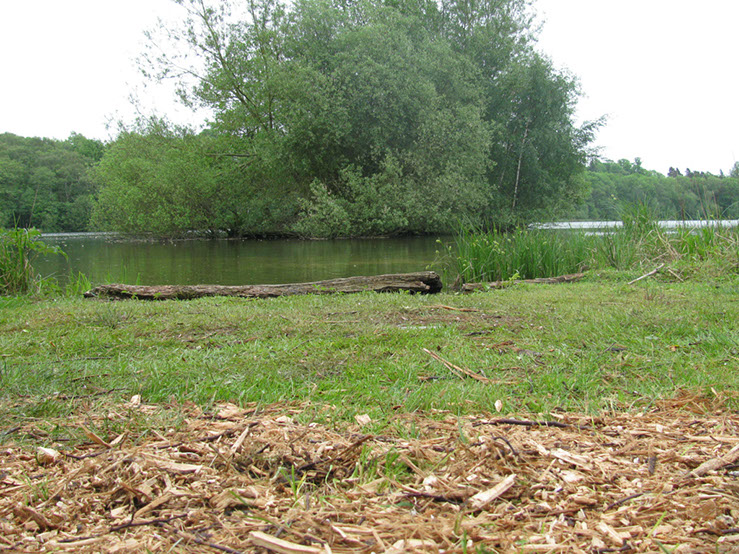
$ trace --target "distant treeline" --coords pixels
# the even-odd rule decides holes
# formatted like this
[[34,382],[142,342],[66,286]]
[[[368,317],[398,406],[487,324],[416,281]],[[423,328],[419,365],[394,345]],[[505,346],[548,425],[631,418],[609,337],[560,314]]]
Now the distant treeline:
[[739,162],[735,164],[729,176],[722,174],[716,175],[700,171],[682,170],[673,167],[669,168],[667,175],[644,169],[637,157],[633,162],[623,159],[617,162],[607,161],[592,161],[585,175],[588,191],[582,202],[574,207],[569,213],[570,219],[585,220],[619,220],[625,206],[639,204],[646,205],[655,216],[664,219],[739,218]]
[[[119,215],[130,219],[131,225],[116,230],[173,235],[170,224],[160,229],[155,226],[157,215],[136,205],[162,205],[163,198],[173,208],[159,218],[165,222],[177,221],[182,228],[219,233],[234,214],[238,201],[225,185],[229,181],[227,169],[235,160],[209,155],[207,145],[218,139],[207,134],[187,138],[125,133],[108,144],[76,134],[63,141],[44,138],[28,138],[6,133],[0,135],[0,227],[37,227],[46,232],[68,232],[102,230],[95,218],[112,217],[105,214],[121,202],[105,198],[112,190],[99,185],[101,166],[116,164],[115,170],[123,175],[117,191],[130,206],[129,212]],[[739,218],[739,163],[726,175],[670,168],[667,175],[644,169],[638,158],[633,162],[623,159],[617,162],[592,160],[583,175],[583,195],[559,212],[559,218],[582,220],[619,220],[626,205],[642,204],[648,206],[652,214],[662,219]],[[277,199],[266,193],[260,205],[252,199],[243,211],[253,219],[241,221],[244,234],[282,234],[266,223],[280,207]],[[148,194],[143,186],[147,178],[172,183],[172,188],[150,188]],[[353,230],[338,222],[344,234],[351,235]],[[370,212],[378,207],[369,202],[364,208]],[[501,219],[490,219],[488,227],[500,223]],[[220,190],[214,175],[224,180]],[[121,161],[121,149],[129,158]],[[376,216],[368,212],[368,221]]]
[[37,227],[47,232],[72,231],[88,230],[95,198],[96,187],[89,170],[103,158],[104,146],[100,141],[88,139],[78,134],[73,134],[65,141],[42,138],[27,138],[8,133],[0,134],[0,227]]

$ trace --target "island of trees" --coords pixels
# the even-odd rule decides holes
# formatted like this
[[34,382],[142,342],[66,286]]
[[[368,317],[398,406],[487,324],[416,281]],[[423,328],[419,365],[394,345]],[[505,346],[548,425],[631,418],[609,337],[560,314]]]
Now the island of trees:
[[671,168],[666,175],[642,168],[639,160],[601,161],[589,147],[602,120],[576,125],[573,116],[579,93],[577,81],[537,51],[532,14],[528,0],[432,0],[250,0],[242,12],[232,3],[180,0],[185,15],[179,25],[154,30],[149,37],[151,48],[141,62],[153,79],[177,78],[181,100],[190,106],[207,108],[213,117],[204,129],[193,130],[152,116],[128,125],[108,144],[74,134],[64,141],[0,134],[0,226],[35,226],[47,231],[110,230],[175,237],[194,231],[216,236],[294,236],[321,237],[443,232],[462,221],[479,226],[508,226],[518,222],[560,218],[617,219],[623,203],[647,201],[659,217],[739,217],[739,163],[728,176]]

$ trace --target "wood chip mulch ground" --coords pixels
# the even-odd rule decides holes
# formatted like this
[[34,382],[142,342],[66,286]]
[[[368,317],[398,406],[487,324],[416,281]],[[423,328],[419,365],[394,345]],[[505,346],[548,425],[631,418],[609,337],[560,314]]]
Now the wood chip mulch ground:
[[353,425],[302,423],[313,406],[275,406],[263,409],[221,405],[212,413],[179,406],[185,417],[175,429],[151,429],[143,440],[125,432],[115,436],[102,436],[103,424],[171,408],[141,405],[138,399],[98,416],[88,414],[57,423],[82,429],[90,441],[73,447],[52,443],[42,448],[22,437],[34,436],[35,422],[19,426],[0,448],[0,550],[15,552],[282,552],[286,553],[413,552],[723,552],[739,552],[739,415],[687,394],[649,410],[595,417],[568,413],[549,414],[543,419],[459,416],[448,413],[398,415],[381,433],[373,433],[370,417],[358,415]]

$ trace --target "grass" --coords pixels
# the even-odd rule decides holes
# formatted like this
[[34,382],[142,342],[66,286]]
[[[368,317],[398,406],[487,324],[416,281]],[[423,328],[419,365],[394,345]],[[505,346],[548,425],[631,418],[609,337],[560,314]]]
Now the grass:
[[668,233],[659,227],[649,210],[642,206],[635,206],[624,212],[623,227],[605,234],[589,234],[579,231],[561,231],[518,229],[510,233],[494,230],[487,232],[477,230],[461,229],[457,234],[455,246],[447,249],[447,264],[451,267],[450,271],[459,275],[462,282],[499,281],[555,276],[579,272],[585,269],[603,270],[608,269],[629,270],[663,262],[680,262],[686,265],[708,262],[716,265],[717,272],[736,272],[739,267],[739,228],[708,227],[699,229],[680,228],[675,233]]
[[[294,297],[265,300],[213,298],[179,302],[106,302],[66,297],[0,299],[0,439],[23,420],[65,415],[141,395],[143,402],[175,405],[191,402],[207,407],[222,401],[253,403],[298,402],[312,405],[301,417],[352,421],[356,415],[369,414],[374,432],[395,412],[447,410],[460,414],[495,411],[500,400],[503,412],[542,412],[569,410],[597,413],[605,410],[642,409],[683,389],[733,391],[738,389],[739,335],[739,276],[707,274],[681,282],[667,272],[627,287],[637,272],[591,271],[583,282],[557,286],[521,285],[500,291],[462,296],[445,293],[438,295],[376,294]],[[424,352],[425,347],[452,363],[491,378],[493,385],[458,378]]]

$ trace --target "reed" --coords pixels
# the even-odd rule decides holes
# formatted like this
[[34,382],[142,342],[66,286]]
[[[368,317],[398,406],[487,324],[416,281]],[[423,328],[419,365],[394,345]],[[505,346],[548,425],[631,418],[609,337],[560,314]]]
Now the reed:
[[591,269],[605,269],[628,270],[652,263],[680,262],[693,265],[710,260],[717,262],[722,271],[739,271],[739,231],[735,228],[726,228],[719,225],[696,229],[680,228],[673,232],[664,231],[648,209],[638,206],[625,212],[623,218],[623,227],[607,233],[597,234],[578,231],[556,231],[520,228],[512,232],[490,231],[462,228],[456,234],[455,245],[447,249],[447,261],[451,272],[458,273],[458,282],[498,281],[556,276]]
[[591,241],[589,236],[579,233],[554,233],[546,231],[521,229],[508,233],[495,229],[486,233],[462,228],[457,235],[455,248],[449,250],[452,264],[462,280],[468,282],[487,280],[494,281],[523,278],[523,279],[574,273],[583,269],[590,255]]
[[45,281],[34,271],[32,264],[33,258],[38,255],[57,254],[63,253],[58,248],[47,245],[40,240],[40,231],[33,229],[24,229],[16,227],[11,229],[0,229],[0,296],[5,296],[38,292]]

